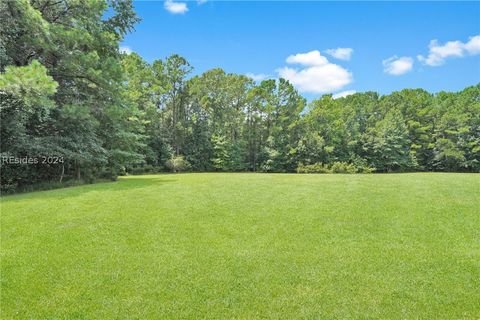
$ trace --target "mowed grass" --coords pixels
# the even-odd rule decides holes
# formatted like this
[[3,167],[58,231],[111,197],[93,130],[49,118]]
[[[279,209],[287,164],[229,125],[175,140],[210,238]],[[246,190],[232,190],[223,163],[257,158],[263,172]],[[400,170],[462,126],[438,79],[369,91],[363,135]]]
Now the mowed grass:
[[39,319],[385,319],[479,319],[480,312],[480,174],[453,174],[323,175],[206,173],[125,177],[114,183],[106,183],[5,197],[1,204],[1,319]]

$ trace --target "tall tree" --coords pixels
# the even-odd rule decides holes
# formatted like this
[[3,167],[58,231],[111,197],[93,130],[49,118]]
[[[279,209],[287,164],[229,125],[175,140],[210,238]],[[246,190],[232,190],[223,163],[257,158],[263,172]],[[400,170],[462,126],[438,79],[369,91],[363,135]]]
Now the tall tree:
[[416,164],[415,160],[412,156],[410,149],[410,141],[408,137],[408,130],[402,115],[398,110],[394,109],[389,111],[383,119],[376,123],[375,127],[370,129],[366,135],[365,147],[369,152],[369,159],[375,168],[380,171],[389,172],[397,170],[407,170],[415,168]]

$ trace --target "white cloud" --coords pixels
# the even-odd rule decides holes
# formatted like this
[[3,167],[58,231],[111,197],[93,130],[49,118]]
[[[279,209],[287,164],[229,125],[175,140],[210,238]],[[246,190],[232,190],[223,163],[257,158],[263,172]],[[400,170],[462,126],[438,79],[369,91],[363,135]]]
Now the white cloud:
[[262,73],[258,74],[251,73],[247,73],[246,76],[254,80],[255,81],[261,81],[269,77],[268,76],[268,75]]
[[351,48],[337,48],[335,49],[329,49],[325,50],[326,53],[337,59],[349,61],[353,52],[353,49]]
[[356,91],[354,90],[346,90],[348,91],[343,91],[335,94],[331,97],[334,99],[342,98],[356,93]]
[[443,45],[439,45],[437,40],[431,40],[429,47],[429,54],[426,58],[421,55],[418,56],[418,60],[425,64],[432,66],[439,66],[444,64],[446,58],[451,57],[459,57],[463,56],[463,43],[459,41],[449,41]]
[[321,93],[325,93],[335,91],[352,82],[352,75],[345,69],[337,65],[329,63],[323,66],[315,66],[300,70],[287,67],[282,68],[278,70],[280,76],[288,80],[302,92]]
[[467,54],[473,55],[480,54],[480,35],[475,35],[477,36],[470,37],[468,42],[465,45],[465,50],[469,53]]
[[165,0],[164,4],[164,8],[168,11],[173,14],[183,14],[188,11],[188,8],[186,3],[182,2],[176,2],[172,0]]
[[384,65],[384,72],[396,76],[404,74],[412,70],[413,64],[413,59],[410,57],[400,57],[400,58],[395,55],[396,56],[393,56],[388,59],[382,61],[383,67]]
[[131,54],[133,51],[130,47],[126,46],[120,46],[119,51],[120,53]]
[[466,55],[473,55],[480,54],[480,35],[475,35],[477,36],[470,37],[468,42],[464,43],[458,40],[454,41],[449,41],[442,45],[436,40],[432,40],[429,45],[429,53],[427,57],[420,55],[417,56],[418,60],[427,65],[432,66],[440,66],[444,64],[446,59],[450,57],[462,57]]
[[314,50],[307,53],[301,53],[287,57],[286,62],[290,64],[299,64],[307,66],[317,66],[324,65],[328,63],[328,61],[326,57],[322,56],[318,50]]
[[287,67],[277,69],[279,76],[288,80],[301,92],[320,93],[327,93],[338,90],[342,88],[353,81],[353,76],[349,71],[336,64],[330,63],[326,57],[322,56],[318,50],[316,50],[306,53],[301,53],[289,56],[286,60],[287,63],[292,64],[298,64],[306,66],[302,69]]

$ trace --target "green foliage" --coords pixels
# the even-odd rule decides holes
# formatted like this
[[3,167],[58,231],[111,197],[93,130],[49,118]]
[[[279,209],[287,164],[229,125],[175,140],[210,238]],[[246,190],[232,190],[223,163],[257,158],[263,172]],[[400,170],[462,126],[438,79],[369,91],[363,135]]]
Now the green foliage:
[[373,165],[378,169],[385,172],[402,171],[415,167],[416,160],[414,159],[410,150],[410,142],[406,125],[402,115],[399,110],[393,109],[387,113],[385,117],[376,123],[375,127],[371,128],[366,134],[364,147],[369,155],[368,158]]
[[190,163],[186,160],[185,160],[183,156],[175,156],[173,157],[167,161],[166,166],[171,170],[174,172],[179,172],[190,171],[191,167]]
[[316,164],[307,165],[299,164],[299,166],[297,168],[297,173],[331,173],[331,172],[330,168],[322,163],[314,163]]
[[[4,73],[0,75],[0,130],[1,134],[0,145],[0,156],[16,158],[50,156],[56,151],[61,153],[61,147],[56,139],[49,136],[49,122],[56,106],[51,96],[56,92],[57,84],[52,78],[47,75],[46,70],[38,61],[34,60],[30,65],[23,67],[17,67],[11,66],[7,67]],[[1,162],[0,169],[0,191],[9,192],[22,185],[39,183],[47,176],[56,170],[50,166],[42,170],[39,164],[10,164]]]
[[226,169],[228,168],[228,164],[230,160],[229,157],[229,153],[227,149],[227,141],[226,143],[225,137],[219,136],[212,136],[212,141],[214,152],[213,158],[212,159],[213,167],[218,170]]
[[351,164],[344,162],[334,162],[330,165],[330,169],[332,173],[355,173],[358,171],[357,170],[353,164]]
[[170,170],[165,164],[173,157],[183,157],[195,171],[239,171],[294,172],[300,167],[323,163],[329,171],[342,172],[358,172],[449,171],[480,172],[480,83],[460,92],[431,94],[421,89],[407,89],[382,96],[374,92],[359,93],[338,99],[325,95],[308,103],[286,79],[266,80],[258,84],[246,76],[227,73],[219,67],[191,77],[193,68],[186,59],[176,54],[148,63],[135,53],[119,53],[119,44],[138,20],[130,0],[112,1],[108,0],[34,1],[0,1],[0,16],[2,23],[0,34],[1,155],[19,157],[55,156],[64,159],[62,163],[46,165],[2,165],[0,190],[13,189],[48,181],[111,179],[126,173]]
[[[2,164],[1,188],[13,186],[20,189],[32,184],[72,179],[92,181],[101,176],[108,176],[113,179],[129,164],[144,161],[144,126],[129,120],[138,115],[138,108],[125,93],[118,43],[138,19],[133,11],[131,1],[87,1],[83,0],[61,1],[40,0],[36,1],[21,0],[17,1],[2,1],[0,5],[2,24],[0,31],[2,64],[0,70],[0,92],[2,96],[2,111],[1,154],[17,157],[31,157],[54,156],[63,159],[62,163],[43,165],[20,165]],[[110,19],[102,18],[108,8]]]
[[36,60],[34,60],[27,66],[21,67],[7,66],[4,73],[0,74],[0,90],[13,95],[14,96],[23,99],[26,106],[32,107],[34,105],[52,105],[51,101],[47,98],[54,94],[57,90],[58,84],[51,76],[47,75],[47,69]]
[[360,173],[370,173],[374,171],[374,168],[369,167],[364,163],[358,161],[355,163],[339,162],[337,161],[330,164],[317,163],[309,165],[299,164],[296,170],[297,173],[341,173],[345,174]]
[[436,139],[433,143],[433,168],[437,170],[452,171],[480,171],[480,89],[480,85],[468,88],[455,95],[443,92],[439,94],[438,99],[439,102],[436,110],[438,119],[435,124],[435,135]]
[[159,167],[147,164],[145,165],[139,166],[135,166],[128,168],[128,173],[135,175],[144,174],[155,173],[159,173],[163,171],[161,167],[160,169]]

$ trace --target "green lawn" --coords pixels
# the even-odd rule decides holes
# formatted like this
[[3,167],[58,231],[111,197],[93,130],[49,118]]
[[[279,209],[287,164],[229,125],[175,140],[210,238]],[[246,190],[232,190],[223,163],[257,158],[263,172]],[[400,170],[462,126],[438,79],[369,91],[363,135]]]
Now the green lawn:
[[106,183],[4,197],[1,207],[1,319],[157,319],[161,318],[222,319],[479,319],[480,312],[480,175],[474,174],[306,175],[283,174],[205,174],[158,175],[127,177],[113,183]]

